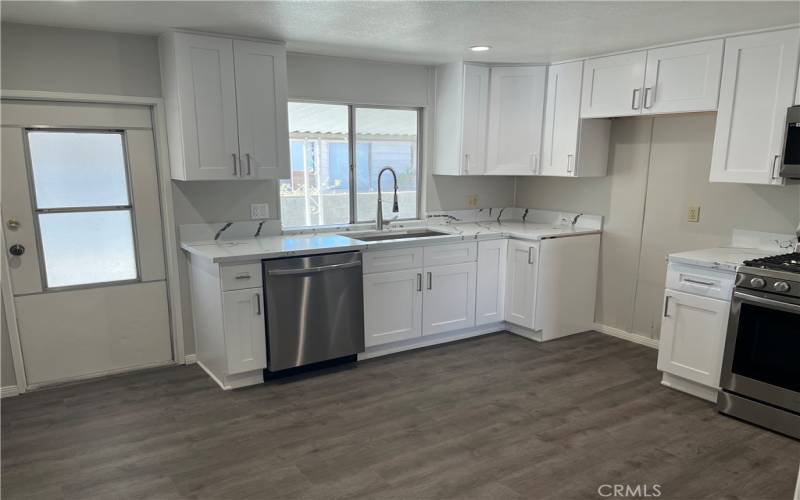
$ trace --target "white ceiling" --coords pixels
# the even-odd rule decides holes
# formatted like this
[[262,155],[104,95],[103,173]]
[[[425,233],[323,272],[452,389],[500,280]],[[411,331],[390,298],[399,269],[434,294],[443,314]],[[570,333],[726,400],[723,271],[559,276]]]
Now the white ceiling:
[[[286,41],[292,51],[398,61],[435,63],[461,59],[500,62],[544,62],[605,53],[706,36],[796,23],[800,22],[800,2],[703,2],[695,1],[579,2],[565,1],[525,2],[432,1],[420,2],[378,1],[331,1],[213,2],[177,1],[165,2],[87,1],[28,2],[3,0],[0,15],[3,21],[146,34],[157,34],[171,28],[178,28],[261,37]],[[494,46],[492,51],[480,54],[469,52],[466,47],[477,44]]]

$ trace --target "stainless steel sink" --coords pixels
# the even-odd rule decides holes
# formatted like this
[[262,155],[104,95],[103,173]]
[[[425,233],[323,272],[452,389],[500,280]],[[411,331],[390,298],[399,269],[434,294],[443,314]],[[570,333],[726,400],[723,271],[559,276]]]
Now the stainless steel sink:
[[422,229],[418,230],[395,231],[387,232],[355,233],[354,234],[349,234],[345,233],[341,235],[354,239],[367,242],[405,239],[434,237],[451,235],[449,233],[426,229]]

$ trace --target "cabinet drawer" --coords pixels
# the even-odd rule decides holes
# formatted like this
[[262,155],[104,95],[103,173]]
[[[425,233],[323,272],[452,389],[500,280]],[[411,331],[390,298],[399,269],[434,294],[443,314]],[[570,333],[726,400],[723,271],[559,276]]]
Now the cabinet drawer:
[[694,266],[674,263],[670,263],[668,267],[666,285],[668,289],[690,293],[696,295],[730,301],[735,279],[735,273]]
[[418,268],[422,267],[423,255],[423,251],[421,247],[412,247],[408,248],[364,252],[363,257],[363,273],[366,274]]
[[237,290],[241,289],[261,287],[262,283],[262,277],[261,262],[255,263],[231,265],[221,267],[221,283],[223,291]]
[[460,243],[444,245],[429,246],[424,248],[424,266],[448,265],[460,263],[477,261],[477,242],[470,242],[468,243]]

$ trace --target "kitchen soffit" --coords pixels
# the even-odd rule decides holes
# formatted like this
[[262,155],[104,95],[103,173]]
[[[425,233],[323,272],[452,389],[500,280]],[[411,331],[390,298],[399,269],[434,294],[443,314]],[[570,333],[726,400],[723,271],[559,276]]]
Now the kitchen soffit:
[[[616,51],[800,22],[800,5],[796,2],[668,2],[652,1],[630,2],[397,2],[359,2],[345,1],[323,2],[183,2],[117,2],[49,1],[39,2],[3,1],[2,21],[154,35],[172,28],[224,33],[286,41],[291,51],[372,59],[424,63],[440,63],[462,58],[488,62],[543,62],[602,54]],[[492,45],[492,51],[477,54],[468,49],[476,43]]]

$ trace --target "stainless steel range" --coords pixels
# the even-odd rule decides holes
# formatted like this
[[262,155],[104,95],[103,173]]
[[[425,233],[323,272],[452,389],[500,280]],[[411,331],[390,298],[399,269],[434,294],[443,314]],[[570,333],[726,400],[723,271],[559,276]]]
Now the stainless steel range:
[[737,269],[737,280],[732,299],[722,370],[720,395],[718,399],[718,411],[800,439],[800,252],[782,255],[747,261]]

